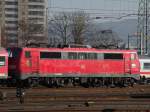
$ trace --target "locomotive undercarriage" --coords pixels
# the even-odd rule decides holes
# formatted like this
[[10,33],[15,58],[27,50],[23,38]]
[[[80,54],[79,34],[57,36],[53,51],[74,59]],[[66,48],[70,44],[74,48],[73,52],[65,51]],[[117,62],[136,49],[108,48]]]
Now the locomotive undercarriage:
[[55,88],[62,87],[75,87],[80,86],[89,88],[87,87],[122,87],[133,86],[135,82],[136,81],[132,78],[108,78],[110,77],[104,78],[99,78],[87,77],[89,78],[84,77],[80,78],[82,77],[75,78],[75,77],[56,78],[57,77],[53,78],[29,78],[23,81],[23,85],[26,86],[32,87],[33,86],[43,85],[49,87],[57,87]]

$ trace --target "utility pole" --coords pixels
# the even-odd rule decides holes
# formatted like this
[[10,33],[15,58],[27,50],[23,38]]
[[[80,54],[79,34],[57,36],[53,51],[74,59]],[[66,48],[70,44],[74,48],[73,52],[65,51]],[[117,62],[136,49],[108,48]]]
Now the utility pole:
[[130,49],[130,41],[129,43],[130,39],[129,40],[130,37],[128,33],[128,49]]
[[131,34],[128,34],[128,49],[138,49],[137,46],[138,43],[136,41],[135,43],[137,35],[133,34],[129,35]]
[[146,40],[145,45],[146,43],[145,48],[145,53],[148,53],[148,37],[147,39],[148,35],[148,0],[145,0],[145,38]]
[[139,0],[138,16],[138,28],[137,26],[138,31],[137,31],[139,35],[138,36],[137,40],[141,42],[138,42],[139,45],[137,45],[139,50],[140,50],[141,55],[147,54],[149,49],[149,44],[148,46],[149,42],[148,38],[150,33],[150,15],[149,17],[150,13],[150,0]]
[[48,26],[49,28],[48,17],[49,11],[47,10],[49,10],[47,6],[46,11],[46,32],[45,30],[46,35],[46,39],[48,42]]

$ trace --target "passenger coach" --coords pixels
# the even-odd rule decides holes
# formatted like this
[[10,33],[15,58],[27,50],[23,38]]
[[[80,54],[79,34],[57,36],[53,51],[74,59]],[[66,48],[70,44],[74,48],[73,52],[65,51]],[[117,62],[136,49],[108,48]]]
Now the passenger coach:
[[80,84],[84,83],[101,85],[110,83],[114,83],[116,84],[121,83],[125,83],[132,80],[138,80],[140,77],[140,66],[138,57],[136,51],[132,50],[102,50],[91,48],[10,48],[12,49],[8,49],[9,53],[9,74],[14,77],[16,77],[19,79],[24,80],[31,83],[32,82],[39,82],[43,81],[50,85],[63,85],[69,83],[76,84]]
[[150,57],[140,57],[140,64],[141,68],[140,71],[141,81],[145,82],[150,83]]

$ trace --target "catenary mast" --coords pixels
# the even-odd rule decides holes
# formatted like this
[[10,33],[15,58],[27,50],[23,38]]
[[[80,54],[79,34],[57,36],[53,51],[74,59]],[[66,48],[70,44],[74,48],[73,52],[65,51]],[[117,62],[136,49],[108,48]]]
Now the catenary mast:
[[150,27],[150,0],[139,0],[138,16],[138,29],[137,27],[138,31],[138,39],[137,37],[138,43],[138,50],[139,50],[141,55],[147,54],[148,53],[150,49],[149,47],[149,43]]

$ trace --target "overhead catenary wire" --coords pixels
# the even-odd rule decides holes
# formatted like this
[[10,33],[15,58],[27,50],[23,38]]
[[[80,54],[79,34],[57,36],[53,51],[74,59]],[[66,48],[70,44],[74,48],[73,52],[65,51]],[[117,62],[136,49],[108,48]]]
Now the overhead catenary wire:
[[[72,0],[67,0],[61,1],[59,2],[63,3],[67,1],[68,1],[70,5],[69,6],[65,6],[57,4],[56,1],[58,0],[49,0],[51,1],[49,7],[48,7],[50,11],[48,12],[52,13],[50,15],[56,14],[57,13],[66,12],[83,11],[84,11],[89,14],[93,16],[95,15],[95,16],[99,15],[97,16],[103,16],[105,19],[105,16],[109,18],[109,17],[116,18],[114,17],[121,19],[126,17],[130,17],[134,16],[134,17],[136,16],[137,18],[137,14],[138,8],[132,8],[132,6],[138,6],[138,0],[106,0],[108,1],[104,0],[101,0],[106,6],[102,7],[92,7],[93,5],[91,4],[95,4],[98,1],[96,0],[89,1],[91,0],[88,1],[90,2],[86,1],[91,5],[87,5],[90,7],[83,6],[85,7],[79,7],[73,4],[74,3],[76,2]],[[115,6],[115,8],[113,7],[109,7],[110,3],[114,4],[117,3],[118,5],[117,9]],[[131,5],[129,6],[124,6],[124,3],[128,3],[125,5]],[[85,0],[80,0],[83,1]],[[93,3],[94,1],[95,3]]]

